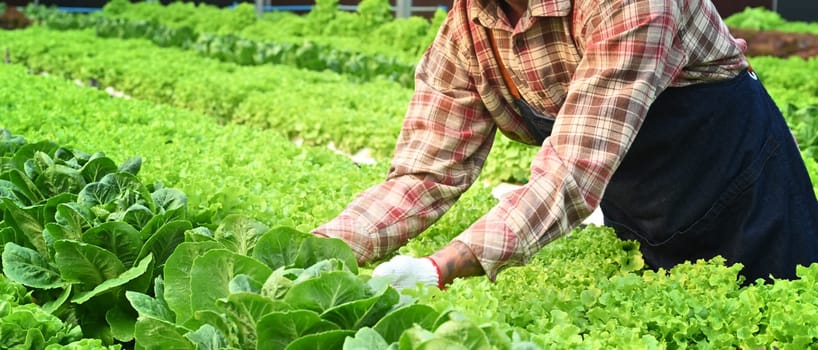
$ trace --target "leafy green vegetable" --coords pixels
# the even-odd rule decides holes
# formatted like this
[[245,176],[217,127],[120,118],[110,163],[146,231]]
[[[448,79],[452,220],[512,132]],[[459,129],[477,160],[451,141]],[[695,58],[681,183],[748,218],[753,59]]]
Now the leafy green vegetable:
[[0,300],[0,349],[22,349],[43,348],[51,344],[66,344],[78,340],[82,337],[82,332],[78,326],[64,323],[57,317],[47,313],[34,304],[27,304],[17,305],[8,301]]
[[238,275],[246,275],[261,285],[272,272],[269,267],[249,257],[235,253],[225,249],[214,249],[195,259],[190,271],[191,305],[194,310],[208,310],[219,311],[216,305],[216,301],[221,298],[227,298],[230,294],[230,282]]
[[313,235],[304,233],[289,227],[281,227],[275,228],[260,238],[252,255],[272,268],[302,266],[311,266],[323,260],[335,258],[343,262],[351,272],[357,273],[357,260],[350,247],[341,240],[320,238]]
[[3,270],[3,274],[24,285],[35,288],[48,289],[57,288],[66,286],[66,282],[62,279],[58,269],[50,264],[38,253],[32,249],[20,246],[11,241],[5,244],[2,254]]

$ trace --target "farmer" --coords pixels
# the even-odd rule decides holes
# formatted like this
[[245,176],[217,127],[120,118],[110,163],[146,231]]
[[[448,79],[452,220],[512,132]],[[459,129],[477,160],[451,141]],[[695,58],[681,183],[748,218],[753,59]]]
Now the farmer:
[[421,59],[416,71],[415,92],[409,105],[387,178],[356,197],[338,217],[313,230],[314,234],[342,239],[352,247],[361,263],[385,257],[438,220],[475,181],[488,155],[497,129],[511,139],[540,147],[532,161],[529,183],[502,198],[496,206],[430,257],[397,256],[375,268],[373,276],[391,275],[398,289],[421,283],[442,287],[456,278],[486,274],[492,282],[503,268],[526,263],[540,248],[574,228],[599,205],[607,226],[613,227],[620,238],[639,241],[645,262],[652,268],[669,268],[683,261],[722,255],[730,263],[741,263],[748,282],[760,278],[795,278],[795,265],[818,261],[818,203],[799,151],[783,118],[743,55],[747,43],[732,37],[710,0],[456,0],[434,42]]

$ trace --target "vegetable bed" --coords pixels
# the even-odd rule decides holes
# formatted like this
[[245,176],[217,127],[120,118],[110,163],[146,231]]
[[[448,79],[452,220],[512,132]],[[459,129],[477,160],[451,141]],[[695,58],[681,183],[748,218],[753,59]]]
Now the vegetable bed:
[[[56,32],[37,27],[0,35],[16,64],[0,66],[0,242],[3,246],[0,282],[0,347],[24,349],[100,348],[173,349],[558,349],[817,348],[818,339],[818,264],[798,268],[798,280],[742,285],[737,266],[725,266],[723,259],[692,262],[656,272],[645,269],[637,243],[619,240],[609,228],[590,226],[573,232],[541,250],[528,265],[505,270],[494,284],[482,278],[456,280],[446,291],[423,287],[398,292],[381,280],[370,279],[371,266],[357,267],[349,249],[340,241],[315,238],[305,232],[336,215],[357,193],[382,179],[388,164],[359,165],[325,148],[323,142],[349,137],[359,141],[366,129],[326,135],[337,130],[313,130],[315,142],[297,146],[291,139],[314,128],[291,130],[257,121],[235,119],[234,111],[253,108],[221,96],[243,96],[247,91],[205,95],[195,88],[202,82],[270,75],[309,76],[299,91],[342,89],[343,110],[362,119],[379,111],[396,111],[408,95],[407,89],[386,81],[352,82],[332,72],[319,73],[291,67],[242,67],[135,40],[104,39],[106,50],[95,53],[76,41],[103,43],[89,32]],[[767,86],[784,109],[812,167],[814,136],[814,87],[804,74],[816,61],[752,58]],[[434,226],[400,251],[410,255],[428,254],[440,247],[497,203],[487,187],[476,185]],[[117,61],[129,48],[144,66],[151,56],[177,57],[196,67],[185,100],[215,103],[217,110],[176,102],[185,65],[165,66],[151,62],[162,74],[141,73]],[[64,78],[107,79],[131,85],[132,100],[116,99],[97,89],[79,86]],[[255,112],[271,123],[296,119],[298,101],[273,101]],[[312,118],[342,125],[344,121],[328,98],[315,98],[320,107],[302,106]],[[258,80],[245,86],[261,93],[284,93]],[[353,102],[382,90],[383,104]],[[504,155],[523,164],[527,158],[524,151]],[[384,127],[397,131],[399,117],[391,116]]]

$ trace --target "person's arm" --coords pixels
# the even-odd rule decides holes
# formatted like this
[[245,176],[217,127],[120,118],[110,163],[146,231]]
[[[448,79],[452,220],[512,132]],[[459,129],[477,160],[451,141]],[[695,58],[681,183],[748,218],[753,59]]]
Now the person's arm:
[[460,241],[455,240],[429,257],[438,268],[438,285],[444,286],[450,283],[456,278],[477,276],[485,274],[480,262],[469,247]]
[[312,233],[341,239],[350,245],[361,263],[381,258],[393,251],[438,220],[475,181],[491,148],[496,128],[476,91],[465,60],[456,40],[450,38],[454,33],[444,24],[440,34],[422,59],[417,68],[414,94],[405,117],[389,172],[385,181],[370,188],[356,197],[336,218],[315,229]]
[[475,274],[474,264],[478,264],[492,281],[503,267],[524,264],[543,246],[578,225],[599,203],[607,184],[639,130],[649,106],[683,67],[685,58],[674,39],[677,29],[676,22],[679,18],[677,3],[670,1],[637,0],[633,1],[593,1],[593,5],[582,3],[578,9],[587,15],[581,27],[585,45],[584,56],[575,73],[565,102],[557,118],[553,131],[533,160],[529,183],[505,197],[488,213],[454,240],[469,248],[473,258],[452,251],[460,246],[453,244],[432,256],[439,266],[453,266],[456,270],[441,274],[446,280]]

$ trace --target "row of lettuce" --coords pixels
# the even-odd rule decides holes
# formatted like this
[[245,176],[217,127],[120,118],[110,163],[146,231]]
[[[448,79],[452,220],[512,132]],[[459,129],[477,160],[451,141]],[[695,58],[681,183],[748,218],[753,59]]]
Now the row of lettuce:
[[726,24],[731,27],[735,28],[764,31],[768,31],[772,30],[776,31],[794,33],[807,33],[818,34],[818,24],[813,22],[797,21],[789,21],[785,19],[778,13],[770,10],[764,7],[747,7],[742,11],[732,15],[725,19]]
[[[137,176],[142,159],[129,159],[119,165],[101,153],[89,154],[48,142],[29,143],[4,129],[0,134],[2,169],[3,219],[0,229],[3,244],[2,270],[5,277],[30,289],[25,294],[10,284],[18,309],[4,321],[11,323],[33,307],[19,302],[27,297],[40,303],[44,312],[65,321],[61,327],[29,328],[31,323],[12,323],[18,329],[3,335],[4,348],[26,347],[36,348],[86,336],[111,345],[136,341],[140,348],[172,349],[266,349],[341,348],[344,343],[371,342],[393,343],[416,324],[433,330],[439,327],[461,327],[461,323],[424,305],[401,305],[398,293],[383,280],[366,280],[358,273],[356,259],[350,248],[340,240],[319,238],[287,227],[271,228],[242,216],[226,216],[214,230],[194,224],[187,217],[187,198],[181,191],[160,186],[145,186]],[[424,342],[407,335],[408,342]]]
[[[17,304],[5,321],[17,328],[3,335],[4,348],[36,348],[82,337],[98,339],[104,344],[126,343],[135,340],[141,348],[208,349],[230,348],[255,349],[341,348],[344,343],[397,342],[404,332],[416,324],[433,330],[439,327],[461,327],[461,323],[422,305],[400,305],[398,292],[381,279],[364,280],[358,273],[355,256],[347,245],[338,240],[323,239],[285,227],[272,229],[241,216],[226,217],[212,232],[206,225],[194,227],[187,217],[187,202],[183,192],[158,186],[146,186],[136,177],[142,159],[131,159],[118,166],[102,153],[89,154],[47,142],[29,143],[5,130],[0,133],[2,156],[3,221],[0,230],[3,245],[2,268],[5,277],[31,289],[26,294],[12,284],[9,292]],[[13,322],[34,307],[30,304],[18,305],[28,297],[41,303],[43,312],[66,322],[60,327],[31,327],[31,322]],[[60,322],[46,319],[45,326]]]
[[[397,293],[381,280],[367,278],[369,269],[356,267],[349,248],[339,242],[316,238],[301,231],[328,219],[361,189],[378,180],[384,167],[359,167],[323,148],[297,147],[284,137],[252,126],[214,123],[211,117],[143,101],[114,99],[95,89],[79,88],[61,78],[28,75],[23,67],[0,65],[0,98],[1,128],[12,128],[35,143],[8,132],[2,132],[2,222],[4,291],[0,327],[5,348],[124,347],[168,349],[277,348],[304,349],[371,348],[426,349],[446,347],[465,349],[614,348],[765,347],[802,348],[817,341],[816,266],[798,269],[801,279],[740,287],[739,266],[726,267],[723,260],[701,261],[658,272],[645,270],[636,243],[619,241],[609,229],[589,227],[544,248],[527,266],[505,270],[494,284],[479,278],[455,281],[446,292],[422,288]],[[469,191],[444,219],[401,251],[410,254],[430,253],[495,204],[488,190],[479,186]],[[84,152],[79,149],[106,150],[106,154]],[[133,154],[145,155],[141,163]]]
[[[385,161],[391,155],[405,109],[411,96],[411,90],[386,81],[375,81],[365,84],[354,83],[337,74],[313,72],[284,65],[244,66],[207,59],[186,51],[156,47],[145,40],[98,39],[91,31],[56,31],[41,27],[35,27],[22,31],[0,32],[1,49],[7,50],[11,62],[26,65],[35,73],[44,72],[104,87],[111,86],[132,96],[204,113],[222,121],[250,124],[268,129],[308,145],[326,145],[330,143],[351,154],[367,148],[375,159]],[[493,156],[484,172],[487,178],[523,180],[528,176],[528,155],[533,156],[536,149],[513,143],[504,137],[497,137]]]
[[[405,332],[411,349],[427,341],[440,342],[464,329],[482,329],[453,315],[403,300],[383,281],[371,280],[360,274],[350,249],[340,241],[320,239],[283,225],[314,226],[324,220],[385,169],[361,168],[325,149],[299,148],[284,138],[262,130],[235,125],[219,126],[209,117],[138,101],[116,100],[92,89],[79,89],[65,80],[27,75],[22,67],[1,66],[0,73],[5,84],[0,87],[2,126],[28,135],[24,138],[6,131],[0,136],[2,205],[3,273],[10,301],[0,312],[3,348],[41,348],[48,345],[69,345],[80,336],[102,340],[101,345],[121,345],[163,349],[172,348],[339,348],[349,335],[351,347],[357,342],[397,342]],[[38,316],[44,323],[18,322],[33,307],[25,302],[36,301],[43,313],[61,319],[60,328],[45,328],[56,320]],[[471,218],[474,210],[486,210],[486,191],[481,200],[470,201],[481,208],[455,210]],[[411,336],[416,323],[441,337]],[[110,150],[111,156],[80,151],[78,147]],[[148,154],[146,163],[122,154]],[[161,180],[182,185],[177,189],[163,186]],[[332,212],[320,210],[320,202],[332,205]],[[449,226],[463,229],[463,224],[452,221]],[[25,142],[30,137],[52,141]],[[29,289],[23,293],[17,283]]]
[[42,6],[31,5],[26,8],[27,15],[54,29],[93,29],[101,37],[130,38],[143,38],[163,47],[175,47],[194,51],[204,56],[243,65],[286,64],[317,71],[330,70],[361,80],[386,79],[411,87],[414,65],[422,50],[431,42],[445,14],[441,10],[432,23],[421,17],[396,20],[392,18],[390,3],[385,0],[362,0],[357,12],[338,11],[338,1],[319,1],[309,15],[301,16],[288,12],[278,12],[260,19],[252,5],[243,3],[230,10],[219,9],[208,5],[197,6],[191,3],[178,2],[165,6],[155,2],[148,2],[133,4],[126,0],[117,0],[108,3],[102,11],[89,15],[66,13]]

